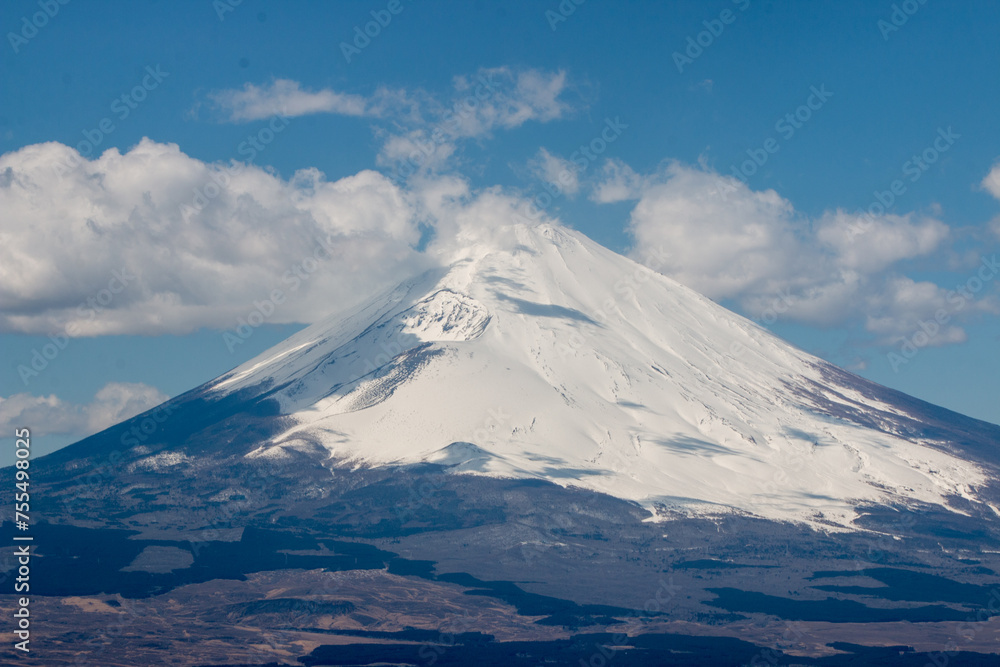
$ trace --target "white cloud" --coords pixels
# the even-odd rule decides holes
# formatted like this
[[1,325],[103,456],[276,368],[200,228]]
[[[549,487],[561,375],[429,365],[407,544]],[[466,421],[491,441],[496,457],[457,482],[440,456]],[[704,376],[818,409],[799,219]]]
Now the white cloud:
[[537,177],[554,186],[561,192],[570,197],[575,196],[580,188],[579,174],[576,166],[568,160],[552,154],[544,148],[540,148],[535,158],[529,161],[529,167]]
[[[286,299],[270,316],[270,322],[310,322],[377,286],[420,268],[427,260],[414,250],[421,233],[407,194],[376,172],[366,171],[330,183],[315,168],[298,171],[288,182],[256,166],[209,164],[187,156],[174,145],[144,140],[123,155],[113,148],[94,160],[81,160],[73,149],[57,143],[33,145],[0,157],[0,298],[0,330],[30,333],[54,333],[68,328],[69,335],[184,333],[202,327],[233,328],[278,288]],[[60,174],[60,165],[79,161],[78,167]]]
[[629,226],[635,240],[633,255],[642,262],[667,253],[655,268],[714,299],[734,299],[748,316],[766,321],[775,315],[818,326],[839,326],[859,321],[879,344],[889,345],[916,332],[921,322],[934,319],[943,309],[948,319],[930,343],[940,345],[965,340],[961,322],[976,314],[997,312],[996,298],[986,293],[959,306],[953,293],[928,281],[918,282],[898,273],[900,262],[928,256],[944,248],[951,235],[949,226],[932,218],[918,218],[911,214],[861,218],[838,210],[810,220],[797,213],[791,203],[772,190],[754,191],[738,180],[710,170],[669,162],[653,175],[640,176],[621,163],[608,162],[591,198],[600,203],[636,199]]
[[507,67],[481,68],[473,76],[458,76],[453,79],[451,91],[442,98],[421,90],[391,90],[381,86],[370,96],[340,92],[327,88],[309,92],[294,80],[277,79],[266,85],[247,83],[240,89],[228,89],[208,93],[209,100],[232,122],[243,122],[278,116],[290,117],[326,113],[360,117],[383,118],[391,121],[387,126],[374,128],[376,136],[384,143],[376,161],[381,167],[407,165],[404,175],[439,171],[457,150],[458,141],[490,137],[498,129],[512,130],[530,121],[544,123],[560,119],[573,110],[563,98],[568,85],[566,72],[529,69],[516,71]]
[[638,199],[641,195],[645,180],[635,172],[629,165],[618,159],[608,159],[602,167],[601,180],[594,186],[590,199],[598,203],[613,203],[630,200]]
[[981,181],[980,185],[995,198],[1000,199],[1000,161],[997,161],[992,167],[990,171],[985,178]]
[[435,172],[443,170],[448,161],[456,151],[457,147],[455,141],[444,139],[441,134],[436,141],[430,138],[427,131],[423,129],[416,129],[403,134],[385,134],[382,148],[377,158],[377,163],[381,166],[391,166],[403,163],[411,163],[414,172],[418,169],[425,171]]
[[924,219],[917,222],[911,221],[911,215],[902,216],[890,214],[860,222],[857,217],[840,211],[825,214],[818,224],[817,239],[837,253],[839,265],[866,273],[881,271],[901,260],[926,255],[936,250],[949,235],[951,229],[942,222],[932,219]]
[[562,118],[570,109],[569,105],[560,99],[567,86],[567,74],[563,71],[549,73],[538,70],[527,70],[513,74],[507,67],[483,71],[487,79],[494,75],[504,79],[514,79],[515,83],[513,93],[503,95],[509,104],[496,106],[502,112],[498,116],[498,123],[508,128],[516,127],[530,120],[535,120],[543,123]]
[[442,170],[465,140],[490,138],[495,131],[514,129],[530,121],[543,123],[561,119],[573,110],[571,105],[562,99],[568,85],[565,72],[547,72],[539,70],[514,71],[506,67],[479,70],[475,75],[454,77],[452,90],[445,100],[422,92],[401,94],[405,99],[411,100],[410,113],[396,119],[391,127],[377,129],[376,136],[384,142],[376,161],[380,166],[392,168],[394,175],[408,177],[415,173],[434,173]]
[[782,279],[808,269],[797,261],[792,205],[772,190],[756,192],[740,184],[725,200],[716,193],[727,177],[674,163],[668,164],[659,176],[646,184],[631,216],[630,230],[635,239],[636,254],[642,258],[646,252],[663,246],[670,254],[669,262],[660,270],[713,299],[739,297],[748,292],[766,290],[773,279]]
[[217,107],[228,115],[228,121],[243,122],[269,118],[276,115],[291,117],[320,113],[330,113],[351,116],[375,115],[376,111],[370,101],[359,95],[342,93],[327,89],[312,92],[302,89],[297,81],[277,78],[268,85],[258,86],[248,82],[242,89],[214,91],[208,95]]
[[[1000,200],[1000,161],[996,161],[985,178],[981,181],[980,186],[995,198]],[[990,229],[997,238],[1000,239],[1000,216],[990,221]]]
[[80,404],[66,402],[54,395],[39,396],[23,393],[0,399],[0,429],[11,434],[15,428],[30,424],[33,436],[55,434],[71,435],[81,438],[94,434],[110,426],[142,413],[166,401],[169,397],[154,387],[140,383],[110,382],[101,389],[90,403]]
[[[921,330],[929,334],[926,345],[931,347],[964,342],[968,338],[960,323],[966,317],[985,313],[994,314],[1000,313],[997,299],[991,295],[980,295],[976,298],[971,299],[927,281],[915,281],[905,276],[891,275],[885,278],[884,288],[868,295],[869,305],[866,329],[879,335],[879,341],[888,344],[911,338]],[[936,316],[942,312],[947,317],[947,321],[938,321]]]
[[110,426],[142,413],[166,401],[169,397],[154,387],[140,383],[111,382],[98,391],[93,401],[83,408],[87,418],[87,428],[93,434]]

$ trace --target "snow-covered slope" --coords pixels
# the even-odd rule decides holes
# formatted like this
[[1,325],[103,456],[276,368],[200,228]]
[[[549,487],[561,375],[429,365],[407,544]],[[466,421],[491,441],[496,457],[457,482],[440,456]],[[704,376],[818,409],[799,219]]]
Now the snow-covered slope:
[[547,479],[558,484],[580,486],[638,502],[662,514],[666,510],[702,513],[741,511],[764,517],[839,528],[850,527],[858,503],[929,503],[947,506],[956,496],[975,501],[976,489],[991,473],[932,444],[840,416],[831,404],[884,417],[898,410],[847,385],[831,386],[827,365],[698,294],[599,245],[573,230],[552,226],[512,226],[494,231],[491,240],[473,245],[447,267],[401,285],[360,308],[308,328],[209,385],[215,396],[243,390],[274,398],[294,425],[250,455],[287,457],[289,447],[367,465],[438,462],[460,472]]

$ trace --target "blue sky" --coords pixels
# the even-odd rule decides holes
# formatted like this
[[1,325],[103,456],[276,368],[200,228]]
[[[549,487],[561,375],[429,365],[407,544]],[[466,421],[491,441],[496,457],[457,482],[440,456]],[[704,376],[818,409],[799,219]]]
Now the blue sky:
[[[663,270],[803,348],[883,384],[982,419],[1000,423],[1000,292],[988,264],[1000,245],[1000,133],[997,126],[1000,5],[987,2],[680,2],[337,2],[35,2],[0,5],[0,100],[0,350],[0,425],[34,422],[44,449],[61,446],[228,370],[315,319],[425,264],[427,239],[460,232],[484,192],[498,193],[518,211],[557,219],[642,262],[660,247],[671,255]],[[225,339],[279,285],[290,297],[240,344]],[[330,239],[312,272],[301,268],[321,237]]]

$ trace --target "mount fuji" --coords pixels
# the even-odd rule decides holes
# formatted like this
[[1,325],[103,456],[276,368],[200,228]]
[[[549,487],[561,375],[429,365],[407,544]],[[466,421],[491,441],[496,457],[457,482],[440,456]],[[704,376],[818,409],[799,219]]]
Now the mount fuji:
[[[510,225],[482,232],[425,273],[301,331],[241,366],[152,410],[31,463],[32,511],[45,519],[34,530],[33,613],[45,619],[46,664],[77,664],[82,656],[106,664],[237,665],[449,665],[874,664],[923,666],[935,651],[950,665],[993,664],[1000,641],[1000,429],[874,384],[814,357],[697,293],[559,225]],[[110,625],[127,627],[99,645],[82,644],[80,636],[107,636]],[[1,554],[10,579],[17,570],[10,547]]]
[[981,424],[982,439],[972,439],[960,428],[931,430],[914,404],[797,349],[693,291],[564,227],[516,225],[495,230],[488,242],[474,244],[444,267],[402,284],[357,309],[311,326],[205,387],[213,399],[243,391],[245,398],[274,401],[289,424],[246,455],[252,457],[290,457],[291,450],[352,465],[444,464],[453,472],[542,480],[585,488],[641,504],[661,518],[678,511],[695,515],[733,512],[847,530],[865,504],[937,505],[962,514],[973,508],[1000,513],[986,489],[997,481],[997,430]]

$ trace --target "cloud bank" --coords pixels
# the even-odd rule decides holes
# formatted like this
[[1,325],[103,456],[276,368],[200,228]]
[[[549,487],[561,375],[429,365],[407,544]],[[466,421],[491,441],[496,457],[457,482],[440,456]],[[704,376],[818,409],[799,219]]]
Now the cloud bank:
[[[0,330],[27,333],[65,333],[75,335],[186,333],[201,327],[230,328],[277,288],[289,297],[271,316],[274,322],[310,322],[332,308],[408,271],[419,269],[425,261],[414,248],[421,236],[420,225],[406,194],[380,174],[368,170],[330,183],[315,169],[300,170],[288,182],[254,165],[205,163],[186,155],[175,145],[144,140],[124,154],[113,148],[94,160],[81,159],[72,148],[56,143],[34,145],[0,156],[0,206],[5,212],[0,225]],[[63,164],[80,164],[66,173]]]
[[603,179],[592,188],[591,199],[600,203],[635,200],[628,227],[634,241],[632,257],[647,262],[654,251],[662,248],[670,255],[665,264],[659,259],[658,270],[714,299],[734,301],[749,317],[771,324],[777,316],[823,328],[860,323],[880,345],[892,345],[920,330],[921,323],[933,320],[943,311],[948,317],[928,344],[942,345],[965,340],[961,321],[981,313],[1000,313],[1000,300],[988,293],[967,299],[930,281],[917,281],[903,275],[901,264],[943,251],[950,239],[950,228],[935,218],[913,214],[873,216],[834,210],[810,220],[796,211],[791,203],[772,190],[755,191],[736,179],[705,168],[668,162],[654,174],[640,176],[623,162],[609,161],[603,169]]

